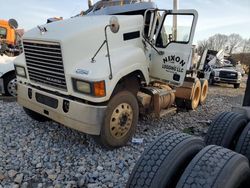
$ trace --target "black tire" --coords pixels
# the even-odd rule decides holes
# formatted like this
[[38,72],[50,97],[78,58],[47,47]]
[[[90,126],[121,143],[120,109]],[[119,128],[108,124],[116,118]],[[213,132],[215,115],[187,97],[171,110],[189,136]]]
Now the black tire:
[[214,85],[215,82],[214,81],[213,75],[212,77],[211,75],[208,81],[209,85]]
[[207,79],[200,79],[201,85],[201,90],[200,103],[201,105],[205,103],[207,98],[208,90],[208,83]]
[[146,149],[136,164],[130,176],[126,186],[128,188],[142,187],[145,188],[164,188],[166,187],[171,188],[175,187],[181,175],[185,168],[196,154],[204,147],[203,141],[199,138],[193,137],[188,134],[170,131],[165,134],[161,136],[153,143]]
[[235,89],[240,88],[240,84],[238,83],[239,84],[234,84],[234,87]]
[[186,101],[186,105],[187,109],[192,110],[196,110],[198,107],[200,102],[201,90],[201,83],[199,79],[198,78],[195,82],[195,84],[193,90],[194,90],[192,95],[192,99],[190,100],[186,100],[185,103]]
[[205,137],[205,143],[208,145],[216,145],[221,146],[234,150],[235,147],[239,137],[242,131],[243,130],[247,123],[247,117],[241,114],[234,112],[222,112],[213,120],[209,128],[206,136]]
[[[139,114],[139,108],[138,103],[136,98],[131,92],[127,91],[122,91],[118,93],[117,93],[109,102],[107,107],[105,116],[101,130],[101,132],[99,136],[95,137],[99,144],[109,149],[111,149],[123,146],[131,139],[134,134],[138,120]],[[114,118],[114,123],[116,122],[115,126],[111,127],[111,120],[112,122]],[[117,113],[118,118],[114,116],[118,108],[119,113]],[[116,136],[116,133],[120,133],[118,134]],[[122,105],[124,104],[125,106]],[[131,110],[132,112],[129,111]]]
[[17,93],[16,86],[16,77],[15,73],[9,73],[11,74],[6,74],[8,75],[4,76],[4,91],[5,91],[4,95],[7,96],[12,96],[16,97]]
[[45,116],[42,115],[27,108],[23,107],[24,110],[27,115],[33,119],[37,121],[42,122],[50,121],[50,119]]
[[248,158],[249,162],[250,160],[250,124],[249,122],[242,132],[236,146],[235,151],[244,155]]
[[176,187],[179,188],[205,188],[203,187],[212,188],[231,188],[246,187],[250,172],[248,160],[242,155],[225,148],[219,146],[211,145],[206,147],[197,154],[190,163],[185,170],[180,179]]
[[176,97],[175,102],[176,106],[179,108],[186,108],[186,104],[184,100],[185,99],[177,98]]

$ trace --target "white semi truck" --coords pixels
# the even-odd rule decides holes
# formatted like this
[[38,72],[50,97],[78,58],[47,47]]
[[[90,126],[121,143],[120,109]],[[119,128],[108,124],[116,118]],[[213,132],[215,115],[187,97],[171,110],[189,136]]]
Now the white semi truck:
[[18,24],[16,20],[12,19],[8,20],[10,21],[0,20],[0,94],[8,96],[16,96],[16,78],[14,66],[13,60],[14,62],[15,57],[21,53],[20,42],[21,35],[22,34],[17,31]]
[[[153,113],[158,117],[174,109],[176,97],[192,103],[197,106],[200,100],[201,84],[199,80],[191,78],[185,79],[187,70],[190,66],[192,45],[198,15],[195,10],[180,10],[176,11],[168,10],[150,9],[144,11],[146,15],[119,15],[79,16],[66,20],[55,22],[35,28],[25,33],[23,40],[24,53],[15,59],[15,66],[18,82],[18,103],[23,106],[26,113],[34,119],[41,121],[51,119],[69,127],[94,136],[103,146],[110,148],[120,147],[126,144],[134,134],[138,120],[139,113]],[[173,27],[173,17],[178,20],[177,26]],[[182,90],[185,95],[182,96]]]
[[16,57],[10,57],[4,54],[0,54],[0,93],[4,95],[7,95],[16,96],[16,79],[14,66],[13,62],[15,58]]

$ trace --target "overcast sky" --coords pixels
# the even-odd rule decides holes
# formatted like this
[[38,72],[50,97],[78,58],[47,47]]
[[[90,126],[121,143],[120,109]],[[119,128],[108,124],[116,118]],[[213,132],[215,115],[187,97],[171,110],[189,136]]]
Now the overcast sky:
[[[196,9],[199,14],[198,24],[195,36],[195,43],[199,40],[205,39],[217,33],[227,34],[236,33],[240,34],[244,38],[250,38],[250,0],[179,0],[179,7],[183,9]],[[0,19],[4,19],[15,18],[19,22],[20,28],[27,30],[38,25],[46,22],[47,18],[56,16],[60,16],[67,18],[77,14],[82,10],[87,10],[87,0],[16,0],[0,0]],[[172,9],[172,0],[155,0],[159,8]]]

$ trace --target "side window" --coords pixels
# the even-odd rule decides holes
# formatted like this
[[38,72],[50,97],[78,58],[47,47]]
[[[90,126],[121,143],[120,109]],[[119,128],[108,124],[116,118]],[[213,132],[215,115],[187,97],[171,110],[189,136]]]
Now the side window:
[[[164,20],[161,30],[156,40],[156,46],[158,47],[162,47],[162,48],[166,47],[168,43],[173,42],[185,43],[189,42],[192,26],[193,21],[194,17],[193,15],[167,15]],[[174,24],[177,23],[176,25]]]
[[7,32],[6,28],[0,27],[0,39],[6,39],[7,37]]

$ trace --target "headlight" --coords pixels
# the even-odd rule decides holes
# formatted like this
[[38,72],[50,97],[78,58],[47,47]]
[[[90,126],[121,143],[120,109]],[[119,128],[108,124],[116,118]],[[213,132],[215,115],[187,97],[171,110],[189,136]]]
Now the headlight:
[[238,79],[239,81],[242,77],[242,75],[239,71],[238,73]]
[[218,77],[220,72],[218,71],[213,71],[215,72],[215,76]]
[[15,66],[16,75],[23,77],[27,78],[26,77],[26,72],[24,67],[19,66]]
[[80,92],[83,93],[90,94],[91,92],[91,88],[90,83],[84,81],[78,80],[74,80],[74,88],[75,90]]
[[73,87],[75,91],[82,93],[91,95],[97,97],[104,97],[106,94],[105,85],[105,81],[93,82],[89,82],[81,80],[73,79]]

